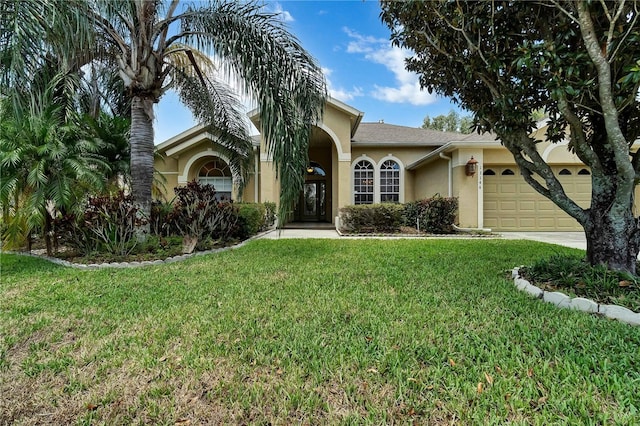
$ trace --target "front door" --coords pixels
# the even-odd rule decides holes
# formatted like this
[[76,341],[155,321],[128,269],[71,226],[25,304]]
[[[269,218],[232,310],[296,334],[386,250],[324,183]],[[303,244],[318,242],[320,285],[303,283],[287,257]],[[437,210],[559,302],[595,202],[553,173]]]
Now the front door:
[[302,221],[322,221],[326,220],[326,182],[318,180],[316,181],[309,181],[305,182],[300,202],[298,206],[299,210],[299,216]]

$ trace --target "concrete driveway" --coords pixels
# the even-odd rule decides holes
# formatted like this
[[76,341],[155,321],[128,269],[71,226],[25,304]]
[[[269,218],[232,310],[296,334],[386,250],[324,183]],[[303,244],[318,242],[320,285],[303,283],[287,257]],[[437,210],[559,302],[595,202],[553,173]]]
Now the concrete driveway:
[[524,239],[559,245],[579,249],[586,250],[586,240],[584,232],[501,232],[502,237],[506,239]]

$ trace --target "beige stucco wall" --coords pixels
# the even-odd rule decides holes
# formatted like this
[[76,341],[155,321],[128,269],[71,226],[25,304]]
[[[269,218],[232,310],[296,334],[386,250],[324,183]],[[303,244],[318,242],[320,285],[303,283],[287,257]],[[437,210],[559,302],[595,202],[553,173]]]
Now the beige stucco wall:
[[448,196],[448,161],[441,159],[436,159],[427,165],[416,170],[408,177],[413,179],[414,187],[413,200],[418,200],[432,197],[437,194],[439,194],[444,197]]
[[[217,153],[209,140],[203,140],[172,157],[156,158],[154,162],[155,169],[163,175],[166,181],[164,184],[164,198],[168,201],[175,197],[174,188],[196,179],[201,167],[213,158],[218,157],[224,159],[224,157]],[[255,182],[253,174],[248,181],[242,194],[234,193],[233,197],[237,200],[242,199],[243,201],[252,202],[255,200]],[[187,172],[186,167],[190,167]]]
[[[408,165],[422,158],[435,148],[429,147],[352,147],[352,164],[357,161],[366,157],[366,159],[376,164],[376,170],[379,170],[380,165],[387,159],[391,159],[400,163],[401,169],[401,189],[402,193],[401,198],[402,202],[414,201],[416,198],[416,180],[416,176],[413,171],[405,170]],[[353,203],[351,187],[348,205]],[[351,179],[351,172],[350,175],[350,185],[352,184]]]
[[[453,195],[458,197],[459,206],[458,221],[459,226],[464,227],[477,228],[481,222],[483,201],[482,186],[482,169],[481,164],[485,161],[484,156],[483,149],[478,148],[474,149],[460,149],[454,152],[452,156],[452,163]],[[466,176],[466,164],[472,157],[477,161],[478,169],[474,176]]]

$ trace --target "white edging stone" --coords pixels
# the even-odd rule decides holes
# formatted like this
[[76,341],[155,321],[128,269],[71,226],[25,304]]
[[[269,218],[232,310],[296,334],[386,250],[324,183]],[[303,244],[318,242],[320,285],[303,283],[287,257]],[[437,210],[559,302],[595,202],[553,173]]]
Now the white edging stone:
[[640,315],[626,308],[620,306],[614,305],[600,305],[599,312],[608,318],[615,319],[622,322],[632,325],[640,325]]
[[568,296],[563,293],[559,292],[550,292],[544,291],[542,299],[546,302],[553,304],[561,308],[568,308],[570,305],[572,299]]
[[640,313],[636,313],[626,308],[615,305],[607,305],[599,304],[589,299],[578,297],[572,298],[560,292],[546,292],[522,278],[519,274],[519,267],[512,269],[512,275],[515,287],[547,302],[561,308],[578,310],[584,312],[603,315],[605,317],[616,320],[631,325],[636,326],[640,325]]
[[570,300],[569,309],[579,310],[590,313],[599,313],[599,307],[598,303],[594,302],[595,301],[585,298],[577,297]]
[[248,242],[253,240],[258,239],[271,232],[276,228],[274,228],[262,232],[251,237],[237,244],[230,246],[222,247],[210,250],[188,254],[178,255],[173,257],[169,257],[165,259],[127,262],[118,262],[95,264],[86,264],[74,263],[53,257],[45,256],[22,252],[4,251],[0,250],[0,253],[6,253],[19,255],[39,258],[61,266],[84,270],[94,270],[108,268],[124,268],[141,267],[173,263],[197,256],[201,256],[235,249],[242,247]]

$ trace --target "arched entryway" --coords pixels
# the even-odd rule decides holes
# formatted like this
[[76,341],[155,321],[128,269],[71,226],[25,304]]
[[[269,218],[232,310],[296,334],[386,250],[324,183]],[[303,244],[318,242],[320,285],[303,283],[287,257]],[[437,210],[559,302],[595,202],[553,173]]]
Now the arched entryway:
[[317,162],[311,161],[306,171],[305,183],[296,207],[294,216],[296,221],[305,222],[323,222],[327,221],[327,201],[328,197],[327,174],[326,170]]

